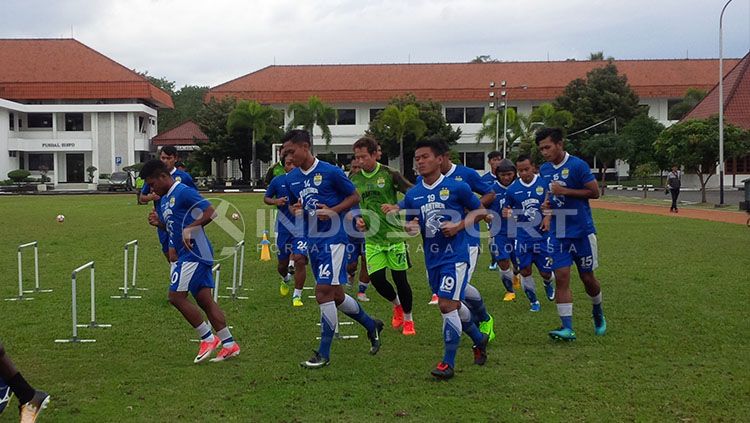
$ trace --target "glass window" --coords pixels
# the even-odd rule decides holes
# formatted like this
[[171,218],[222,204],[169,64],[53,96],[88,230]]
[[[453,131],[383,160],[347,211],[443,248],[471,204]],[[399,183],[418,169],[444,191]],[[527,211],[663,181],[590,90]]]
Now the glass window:
[[370,122],[375,121],[377,117],[378,114],[384,110],[385,109],[379,108],[369,109]]
[[470,168],[477,170],[484,170],[485,166],[484,153],[480,152],[466,152],[465,155],[465,165]]
[[9,130],[14,130],[15,126],[15,118],[13,113],[10,113],[9,116]]
[[65,113],[65,131],[83,131],[84,129],[83,113]]
[[53,128],[52,113],[29,113],[27,116],[29,128]]
[[337,109],[337,120],[336,125],[356,125],[356,109]]
[[28,170],[32,171],[39,170],[40,166],[46,166],[50,170],[54,170],[54,163],[53,154],[35,154],[31,153],[27,155],[28,166]]
[[465,110],[465,123],[482,123],[482,118],[484,114],[484,107],[467,107]]
[[446,107],[445,112],[446,121],[449,123],[453,123],[457,124],[464,123],[464,108],[452,108]]

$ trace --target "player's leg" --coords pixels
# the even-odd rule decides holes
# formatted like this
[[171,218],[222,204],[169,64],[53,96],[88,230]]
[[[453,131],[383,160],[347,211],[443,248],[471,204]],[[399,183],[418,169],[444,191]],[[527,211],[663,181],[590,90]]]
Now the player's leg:
[[370,284],[370,279],[367,266],[366,251],[361,254],[360,264],[359,281],[358,285],[357,300],[363,302],[368,302],[369,300],[366,294],[366,291]]
[[572,245],[570,241],[565,239],[559,240],[551,236],[548,241],[548,254],[552,261],[552,268],[555,274],[555,281],[556,289],[555,298],[557,311],[561,322],[561,327],[548,333],[552,339],[571,340],[577,339],[573,329],[572,319],[573,313],[573,301],[572,292],[570,288],[570,267],[573,262],[572,254],[570,249]]
[[415,331],[412,311],[413,309],[413,295],[411,287],[408,281],[406,270],[391,270],[391,274],[397,289],[398,297],[401,301],[401,306],[403,322],[402,334],[406,335],[416,335]]
[[198,337],[201,341],[198,354],[194,360],[195,364],[201,362],[208,358],[212,351],[218,347],[221,342],[213,334],[211,328],[208,323],[204,321],[203,316],[198,306],[189,301],[187,297],[191,282],[198,271],[200,263],[196,262],[178,262],[172,266],[171,279],[171,283],[168,294],[169,302],[182,314],[185,319],[194,329]]
[[516,297],[515,291],[513,285],[513,270],[511,267],[511,254],[514,244],[510,243],[507,238],[495,237],[500,278],[505,290],[503,301],[514,301]]
[[[50,400],[50,396],[45,392],[35,389],[29,384],[18,370],[4,349],[4,345],[0,342],[0,377],[8,386],[18,399],[20,404],[19,409],[21,422],[34,422],[43,409],[46,408]],[[8,394],[8,402],[11,397]]]
[[491,263],[489,266],[489,270],[497,270],[498,262],[497,246],[495,242],[494,237],[489,237],[488,242],[488,247],[490,254],[491,259]]
[[532,273],[532,265],[534,253],[532,243],[525,242],[521,240],[517,240],[515,244],[515,255],[521,277],[521,283],[524,291],[530,303],[530,311],[537,312],[540,310],[540,304],[537,297],[535,282]]
[[575,260],[579,275],[592,302],[592,316],[594,323],[595,334],[601,336],[606,333],[606,320],[603,313],[602,306],[602,296],[600,283],[594,274],[594,270],[598,267],[598,256],[596,234],[591,234],[585,238],[577,239],[576,246]]
[[289,294],[289,282],[291,281],[292,277],[289,272],[290,257],[292,253],[292,245],[293,239],[290,233],[281,232],[276,234],[277,258],[277,272],[281,277],[281,281],[279,287],[279,294],[283,297]]
[[198,304],[204,311],[211,325],[216,332],[216,338],[221,341],[222,348],[215,358],[211,359],[212,362],[220,362],[240,354],[240,348],[234,339],[227,324],[224,312],[213,299],[211,288],[204,286],[197,289],[193,294]]
[[292,297],[292,305],[295,307],[303,306],[302,298],[304,285],[306,278],[306,266],[308,262],[307,242],[304,238],[296,237],[291,240],[292,249],[290,257],[294,265],[294,291]]

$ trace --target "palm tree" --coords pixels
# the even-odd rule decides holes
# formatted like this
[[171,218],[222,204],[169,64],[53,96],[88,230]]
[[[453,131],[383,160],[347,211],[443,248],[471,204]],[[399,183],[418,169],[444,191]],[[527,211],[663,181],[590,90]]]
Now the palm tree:
[[288,115],[292,118],[287,129],[292,129],[297,127],[301,127],[310,133],[311,140],[311,150],[314,137],[314,129],[317,125],[322,131],[322,136],[325,140],[327,146],[331,143],[332,136],[329,125],[336,121],[336,110],[332,108],[323,102],[316,96],[311,96],[306,103],[294,103],[289,106]]
[[257,182],[260,178],[260,169],[257,157],[256,142],[264,137],[277,111],[270,107],[261,105],[254,101],[243,101],[238,103],[229,115],[227,121],[227,129],[230,133],[237,131],[251,131],[253,174],[253,180]]
[[381,113],[379,117],[379,123],[392,134],[399,145],[399,162],[400,170],[403,174],[405,170],[404,157],[404,137],[408,134],[412,134],[418,140],[423,136],[427,129],[425,122],[419,117],[419,109],[413,105],[407,105],[402,109],[395,105],[388,105]]

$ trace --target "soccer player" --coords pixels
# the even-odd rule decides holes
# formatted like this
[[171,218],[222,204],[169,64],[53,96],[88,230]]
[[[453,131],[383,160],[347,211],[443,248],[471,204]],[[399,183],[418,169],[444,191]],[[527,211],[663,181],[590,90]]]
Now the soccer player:
[[[176,168],[175,165],[179,157],[175,146],[164,146],[161,150],[159,158],[165,165],[173,179],[180,182],[185,185],[197,190],[191,176],[187,173]],[[140,193],[139,204],[145,204],[151,201],[154,203],[154,210],[159,210],[159,203],[160,199],[159,195],[154,192],[147,182],[144,183]],[[168,235],[166,231],[157,226],[157,233],[159,241],[162,247],[162,251],[169,262],[171,262],[168,254]]]
[[[234,340],[226,323],[224,313],[213,299],[212,292],[214,285],[212,272],[213,258],[212,246],[205,233],[203,227],[213,220],[215,212],[211,204],[195,190],[174,179],[163,162],[156,160],[150,160],[141,168],[140,175],[160,198],[157,219],[150,218],[149,223],[156,225],[162,224],[168,233],[170,254],[176,255],[177,260],[172,266],[168,298],[170,302],[194,328],[201,341],[198,354],[193,363],[199,363],[207,359],[221,343],[222,348],[212,362],[219,362],[240,354],[240,347]],[[187,298],[188,291],[192,294],[200,308],[191,303]],[[200,310],[202,308],[212,326],[204,321]],[[212,327],[217,332],[215,337],[212,331]]]
[[[45,392],[36,389],[27,382],[18,370],[0,342],[0,385],[7,385],[7,387],[19,400],[20,423],[33,423],[44,408],[46,408],[50,400],[50,396]],[[3,398],[0,398],[0,413],[4,410],[11,397],[10,393],[4,392]]]
[[[361,170],[349,176],[361,197],[361,206],[364,211],[357,219],[357,228],[366,234],[365,248],[368,274],[371,282],[381,296],[393,304],[392,327],[396,329],[402,329],[402,335],[416,335],[412,314],[412,290],[407,278],[407,271],[410,266],[406,245],[403,239],[402,230],[396,219],[387,217],[381,208],[383,204],[395,204],[398,200],[397,196],[398,192],[404,193],[413,186],[397,171],[376,161],[378,144],[373,138],[363,137],[356,141],[353,147],[355,160],[361,165]],[[396,290],[387,279],[386,269],[390,269]]]
[[542,128],[536,134],[536,143],[542,155],[548,161],[540,167],[540,175],[548,187],[551,197],[545,207],[551,208],[552,215],[549,234],[548,253],[552,260],[552,269],[555,273],[556,281],[556,303],[562,326],[549,332],[549,336],[554,339],[569,340],[577,339],[572,324],[573,306],[570,285],[570,269],[574,261],[580,277],[593,304],[592,314],[595,334],[601,336],[606,333],[606,322],[602,309],[602,299],[600,283],[593,274],[598,265],[598,258],[596,234],[588,199],[595,199],[599,197],[598,185],[586,162],[565,152],[562,131],[557,128]]
[[[488,163],[490,166],[490,170],[481,177],[483,181],[493,187],[499,183],[496,174],[496,170],[498,166],[503,159],[501,151],[492,151],[488,153]],[[494,244],[491,236],[488,241],[488,246],[490,251],[491,261],[489,268],[489,270],[497,270],[498,258],[493,250],[494,248]]]
[[284,152],[291,157],[296,168],[286,175],[293,213],[304,216],[304,235],[308,242],[308,254],[312,270],[316,280],[316,299],[320,307],[321,317],[321,336],[319,348],[310,359],[299,364],[310,369],[321,368],[329,364],[331,345],[338,322],[337,308],[366,328],[371,345],[370,354],[375,355],[381,347],[380,334],[383,328],[382,321],[369,317],[356,300],[345,293],[341,285],[346,282],[345,251],[348,238],[342,220],[349,209],[359,202],[359,197],[353,185],[340,168],[317,159],[311,153],[311,137],[307,131],[294,129],[287,132],[282,139]]
[[499,265],[501,281],[506,291],[502,300],[508,302],[516,299],[513,281],[514,275],[512,267],[514,256],[514,239],[508,233],[509,222],[506,216],[503,216],[503,210],[507,203],[506,196],[508,187],[513,183],[516,178],[516,168],[510,160],[503,159],[495,169],[497,182],[493,186],[496,196],[491,208],[497,214],[491,222],[490,229],[490,248],[491,252],[497,259]]
[[[407,192],[403,200],[397,205],[385,205],[384,212],[391,213],[403,208],[406,212],[406,233],[414,234],[421,232],[424,244],[425,261],[430,287],[439,297],[438,303],[443,319],[444,356],[442,360],[430,374],[439,379],[448,379],[454,376],[455,360],[462,330],[473,340],[474,364],[483,365],[487,358],[486,347],[489,340],[488,335],[481,333],[473,321],[472,314],[461,302],[468,282],[469,252],[466,229],[488,214],[467,184],[457,182],[441,173],[441,166],[444,160],[448,160],[445,154],[446,147],[443,142],[434,140],[416,142],[415,161],[422,180]],[[466,210],[472,210],[467,216]]]
[[515,162],[519,178],[507,188],[506,198],[503,210],[503,217],[513,223],[513,228],[509,231],[515,234],[515,257],[519,267],[524,291],[530,303],[530,311],[537,313],[540,309],[540,304],[537,298],[535,284],[532,274],[532,263],[535,264],[543,280],[547,298],[553,302],[555,295],[553,280],[553,274],[550,268],[550,260],[547,256],[547,249],[546,232],[550,222],[549,216],[544,223],[541,207],[545,200],[547,191],[545,182],[535,172],[535,168],[528,155],[520,155]]
[[[352,208],[346,216],[345,220],[346,228],[349,240],[347,246],[347,267],[348,281],[347,285],[353,285],[357,271],[358,265],[361,261],[361,268],[359,274],[359,279],[357,296],[357,300],[363,302],[368,302],[370,301],[366,294],[366,291],[370,283],[370,279],[367,271],[364,236],[356,227],[356,218],[360,213],[359,205]],[[356,160],[352,160],[350,164],[350,170],[349,175],[350,181],[354,174],[358,173],[361,169],[360,163]]]
[[[295,217],[289,208],[289,196],[285,173],[273,178],[265,193],[264,204],[276,206],[278,210],[276,222],[276,232],[277,256],[278,263],[277,270],[282,278],[279,289],[280,295],[284,298],[289,292],[288,282],[293,278],[289,271],[290,257],[294,267],[294,291],[292,297],[292,306],[297,307],[303,307],[302,296],[306,275],[305,267],[307,263],[306,248],[307,243],[303,236],[302,229],[298,224]],[[284,168],[287,173],[295,168],[291,158],[282,156]]]

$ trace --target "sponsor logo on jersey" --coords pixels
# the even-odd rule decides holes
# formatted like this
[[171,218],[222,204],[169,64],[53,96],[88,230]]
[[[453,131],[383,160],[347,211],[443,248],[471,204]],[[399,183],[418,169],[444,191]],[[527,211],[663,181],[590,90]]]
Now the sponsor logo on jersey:
[[442,188],[439,193],[439,195],[440,199],[444,201],[448,199],[450,194],[450,192],[448,188]]

